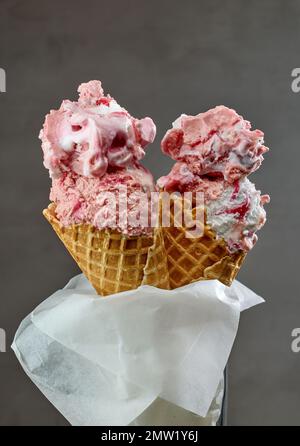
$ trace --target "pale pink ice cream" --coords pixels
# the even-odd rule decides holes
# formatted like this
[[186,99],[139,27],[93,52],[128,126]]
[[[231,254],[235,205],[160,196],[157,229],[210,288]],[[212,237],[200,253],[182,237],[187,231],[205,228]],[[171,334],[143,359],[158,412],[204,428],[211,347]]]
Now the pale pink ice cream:
[[[44,165],[49,171],[52,182],[50,198],[56,205],[56,215],[64,226],[83,223],[93,224],[97,228],[113,228],[129,235],[136,235],[149,232],[149,228],[141,225],[132,226],[129,222],[134,220],[138,212],[137,208],[138,196],[150,194],[155,187],[152,174],[138,162],[144,157],[146,146],[155,139],[156,128],[151,118],[135,119],[110,96],[105,96],[100,81],[91,81],[78,87],[79,97],[78,102],[64,100],[58,110],[52,110],[46,117],[40,136],[44,157]],[[114,194],[118,201],[121,186],[123,195],[126,186],[128,196],[126,208],[117,206],[115,216],[112,203],[108,196]]]
[[219,196],[211,200],[206,200],[206,206],[207,222],[216,233],[219,238],[223,238],[226,241],[229,252],[234,252],[239,250],[248,251],[252,249],[257,240],[256,232],[265,224],[266,218],[266,214],[263,205],[269,202],[269,195],[261,195],[260,191],[255,189],[255,185],[246,178],[236,180],[233,184],[228,183],[224,183],[223,191]]
[[259,130],[251,130],[251,124],[240,116],[233,110],[223,106],[218,106],[208,111],[194,116],[181,115],[173,124],[173,128],[167,132],[162,141],[162,151],[177,161],[183,162],[189,166],[190,171],[198,175],[220,176],[230,183],[259,169],[263,159],[263,154],[269,149],[263,145],[263,132]]
[[223,106],[220,106],[194,117],[190,117],[183,115],[173,124],[173,129],[168,131],[162,141],[162,151],[177,161],[168,175],[161,177],[158,181],[159,188],[169,192],[202,192],[204,196],[207,222],[216,233],[218,238],[222,238],[226,241],[229,252],[235,252],[239,250],[250,251],[257,239],[256,231],[262,227],[266,220],[266,215],[263,205],[269,202],[269,196],[261,194],[246,177],[260,166],[263,159],[263,154],[268,150],[263,144],[263,134],[260,130],[250,131],[251,124],[239,116],[235,111]]
[[191,172],[186,164],[182,162],[176,162],[168,175],[159,178],[158,183],[159,188],[167,192],[178,192],[182,193],[186,192],[201,191],[205,192],[205,197],[209,200],[217,198],[222,192],[224,188],[224,180],[220,177],[212,177],[202,176],[202,177]]
[[91,81],[78,87],[80,93],[78,103],[67,100],[63,101],[59,110],[52,110],[46,117],[43,128],[40,133],[44,155],[44,165],[48,169],[52,178],[56,178],[65,172],[71,172],[88,177],[100,177],[106,173],[108,166],[117,167],[126,167],[139,161],[145,154],[144,150],[148,143],[153,142],[156,132],[156,128],[151,118],[146,118],[139,120],[134,118],[109,95],[105,96],[100,81]]
[[[53,179],[50,195],[50,200],[56,203],[56,215],[62,225],[67,226],[74,224],[90,224],[100,229],[108,228],[117,230],[127,235],[146,235],[150,234],[152,230],[149,223],[150,204],[149,206],[150,193],[153,188],[153,181],[152,177],[146,169],[141,166],[137,169],[129,170],[122,169],[117,172],[107,173],[100,177],[96,177],[90,178],[75,174],[66,173],[57,178]],[[147,187],[141,185],[140,176],[141,174],[150,181]],[[126,205],[120,207],[120,203]],[[142,213],[146,212],[146,216]]]

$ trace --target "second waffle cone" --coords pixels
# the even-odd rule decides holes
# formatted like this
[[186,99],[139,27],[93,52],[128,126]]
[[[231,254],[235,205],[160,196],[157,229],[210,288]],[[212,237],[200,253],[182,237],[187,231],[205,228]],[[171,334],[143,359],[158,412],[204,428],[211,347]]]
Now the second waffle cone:
[[[180,225],[176,224],[177,219],[174,202],[178,200],[182,200],[181,207],[183,202],[182,198],[176,198],[171,201],[171,209],[170,227],[162,227],[167,258],[170,284],[171,290],[199,280],[209,280],[216,279],[220,281],[225,285],[230,286],[237,275],[246,255],[242,250],[235,253],[229,253],[226,243],[223,239],[217,239],[216,233],[205,223],[205,211],[203,211],[204,224],[202,228],[202,235],[198,237],[188,237],[189,228],[185,227],[184,224]],[[195,219],[195,208],[191,208],[192,218]],[[178,209],[184,209],[179,206]]]

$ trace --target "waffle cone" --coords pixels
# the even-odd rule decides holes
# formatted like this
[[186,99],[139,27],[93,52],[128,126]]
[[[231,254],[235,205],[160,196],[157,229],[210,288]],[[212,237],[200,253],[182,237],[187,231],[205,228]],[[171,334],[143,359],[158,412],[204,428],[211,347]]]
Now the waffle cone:
[[143,284],[169,289],[169,282],[166,255],[164,249],[164,242],[161,228],[154,229],[154,236],[127,236],[115,230],[108,229],[100,230],[88,224],[80,224],[67,227],[62,226],[56,217],[54,204],[50,204],[48,208],[44,210],[43,214],[87,278],[100,296],[104,296],[137,288]]
[[[162,227],[167,257],[170,283],[171,290],[199,280],[209,280],[216,279],[228,286],[233,282],[244,260],[246,254],[242,250],[232,254],[228,251],[226,243],[223,239],[217,239],[215,232],[205,223],[202,229],[202,236],[189,238],[187,233],[191,230],[183,225],[178,227],[175,223],[177,219],[174,213],[174,200],[173,207],[171,203],[171,212],[170,227]],[[195,217],[195,208],[191,211]],[[205,210],[204,212],[204,223],[205,221]]]

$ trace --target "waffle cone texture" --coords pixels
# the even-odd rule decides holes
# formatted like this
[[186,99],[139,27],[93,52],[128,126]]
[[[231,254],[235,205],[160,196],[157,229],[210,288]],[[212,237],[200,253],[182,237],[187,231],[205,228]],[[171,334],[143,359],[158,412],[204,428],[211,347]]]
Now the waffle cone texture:
[[[184,225],[177,225],[178,217],[175,212],[174,199],[171,203],[170,222],[170,226],[162,228],[167,258],[170,284],[171,290],[199,280],[211,280],[216,279],[220,281],[225,285],[230,286],[236,277],[245,258],[246,254],[244,251],[238,251],[234,253],[229,253],[226,243],[223,239],[217,239],[216,233],[206,224],[205,210],[203,208],[203,222],[201,236],[197,237],[188,237],[191,228]],[[191,208],[192,220],[195,222],[196,208]]]
[[160,288],[169,289],[169,278],[167,261],[165,253],[163,236],[161,228],[155,228],[153,236],[127,236],[117,231],[109,229],[100,230],[88,224],[79,224],[66,227],[61,225],[55,214],[55,204],[50,204],[48,208],[44,210],[43,214],[80,268],[95,289],[98,294],[104,296],[116,293],[135,289],[142,285],[150,285]]
[[[43,214],[98,294],[104,296],[124,291],[136,289],[141,285],[150,285],[164,289],[174,289],[201,280],[218,280],[229,287],[238,274],[246,255],[244,251],[229,253],[226,243],[223,239],[218,239],[215,232],[205,223],[205,210],[201,237],[188,237],[191,229],[183,224],[178,224],[178,216],[175,211],[174,200],[171,200],[170,225],[154,229],[153,236],[127,236],[111,229],[100,230],[88,224],[81,224],[65,227],[61,225],[55,214],[55,204],[50,204]],[[195,221],[196,209],[191,208],[192,220]],[[162,214],[162,206],[160,201],[160,214]]]

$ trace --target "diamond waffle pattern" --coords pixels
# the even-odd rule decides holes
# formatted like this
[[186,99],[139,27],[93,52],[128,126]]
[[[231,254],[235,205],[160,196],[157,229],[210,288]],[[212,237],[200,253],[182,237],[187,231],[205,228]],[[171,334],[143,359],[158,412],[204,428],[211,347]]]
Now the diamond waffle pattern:
[[[193,238],[187,238],[187,227],[174,227],[174,221],[178,221],[178,216],[174,214],[174,204],[171,208],[171,227],[163,227],[163,234],[168,263],[170,286],[173,289],[199,280],[208,279],[218,279],[226,285],[230,286],[236,276],[245,257],[244,252],[239,252],[232,254],[228,252],[225,241],[221,239],[217,240],[214,232],[209,226],[204,225],[202,237]],[[195,216],[195,208],[191,211]]]
[[128,290],[135,289],[143,283],[164,288],[169,288],[167,265],[166,257],[164,253],[163,239],[160,230],[156,231],[154,238],[146,236],[128,237],[116,231],[107,229],[98,231],[94,226],[84,224],[67,227],[61,226],[55,215],[55,205],[50,205],[43,213],[80,268],[100,295],[108,295]]

